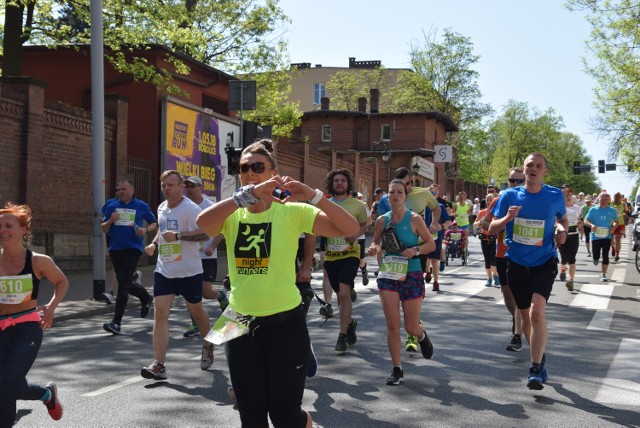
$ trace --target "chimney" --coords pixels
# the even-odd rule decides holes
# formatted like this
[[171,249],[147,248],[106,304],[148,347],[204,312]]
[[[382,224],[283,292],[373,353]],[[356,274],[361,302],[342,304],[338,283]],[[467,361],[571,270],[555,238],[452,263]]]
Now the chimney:
[[321,110],[329,110],[330,108],[330,98],[328,97],[321,97]]
[[379,89],[370,89],[370,113],[379,113]]
[[365,113],[366,113],[367,107],[367,101],[366,97],[359,97],[357,101],[358,103],[358,112]]

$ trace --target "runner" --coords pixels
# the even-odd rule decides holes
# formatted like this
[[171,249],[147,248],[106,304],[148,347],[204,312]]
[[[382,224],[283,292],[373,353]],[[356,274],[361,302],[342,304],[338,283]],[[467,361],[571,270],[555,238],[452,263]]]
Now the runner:
[[[476,222],[473,225],[474,229],[477,228],[481,230],[480,237],[484,261],[485,271],[487,278],[485,285],[486,287],[490,287],[493,281],[498,288],[500,285],[500,281],[497,273],[496,264],[496,236],[489,234],[487,229],[482,227],[482,219],[489,212],[489,208],[485,208],[479,212]],[[485,200],[489,207],[494,198],[494,194],[487,194]]]
[[[444,205],[440,204],[440,219],[439,221],[441,228],[436,234],[430,233],[435,240],[436,249],[432,252],[424,255],[420,254],[421,265],[424,266],[424,275],[426,283],[433,281],[432,291],[439,292],[439,276],[440,274],[439,263],[442,257],[442,250],[444,234],[444,230],[448,228],[451,222],[450,218]],[[412,342],[406,344],[406,351],[417,351],[417,338],[410,336],[406,338]],[[431,224],[432,210],[425,210],[424,218],[426,224]]]
[[593,201],[591,196],[587,195],[585,198],[585,205],[581,208],[580,215],[580,224],[583,231],[584,238],[587,251],[589,257],[592,257],[590,240],[591,238],[591,228],[584,223],[586,216],[589,211],[593,206]]
[[594,265],[598,265],[602,251],[602,259],[601,274],[600,278],[601,282],[608,282],[606,275],[609,263],[609,251],[611,243],[611,232],[616,229],[617,225],[618,214],[615,209],[609,206],[611,199],[610,195],[605,192],[599,193],[599,205],[590,209],[586,216],[584,221],[585,225],[591,228],[591,234],[593,261]]
[[547,159],[541,153],[532,153],[526,157],[524,164],[524,172],[526,179],[524,186],[508,189],[501,195],[493,212],[495,218],[488,229],[490,234],[495,234],[506,228],[506,236],[508,264],[508,281],[523,319],[524,332],[530,346],[531,362],[527,382],[528,389],[541,390],[548,377],[546,366],[545,351],[547,339],[547,325],[545,315],[546,306],[557,271],[554,235],[554,223],[557,218],[557,243],[564,244],[568,225],[562,190],[543,184],[543,179],[548,172]]
[[[0,279],[3,285],[0,291],[0,427],[13,427],[16,416],[16,400],[38,400],[42,401],[52,419],[59,420],[63,417],[63,408],[59,400],[55,383],[50,383],[45,386],[29,383],[26,377],[38,354],[43,338],[43,329],[52,328],[54,312],[66,293],[69,285],[66,277],[49,256],[33,252],[27,248],[31,243],[31,230],[32,212],[28,206],[8,203],[0,211]],[[37,300],[41,278],[46,278],[55,288],[52,298],[47,304],[38,306]]]
[[469,235],[470,223],[470,215],[474,209],[467,199],[467,195],[465,191],[458,192],[457,201],[453,205],[453,215],[457,224],[460,229],[464,231]]
[[615,209],[618,217],[617,220],[617,228],[612,232],[613,240],[611,244],[612,255],[617,263],[619,259],[619,254],[621,246],[621,241],[622,237],[626,237],[625,216],[627,212],[627,205],[624,203],[622,194],[619,192],[614,193],[614,199],[610,206]]
[[[299,234],[304,233],[330,237],[341,236],[358,236],[359,225],[347,212],[325,198],[322,192],[286,177],[277,176],[271,140],[262,140],[244,148],[240,160],[240,178],[242,186],[233,197],[219,202],[204,211],[198,218],[198,224],[210,235],[224,234],[227,243],[229,270],[231,281],[230,307],[246,320],[247,333],[225,343],[232,385],[243,427],[267,427],[269,417],[274,427],[312,427],[311,415],[301,409],[309,360],[310,342],[300,295],[295,285],[296,278],[293,264],[298,246]],[[292,194],[284,202],[273,196],[275,187],[282,187]],[[309,204],[288,203],[296,200],[309,201]]]
[[559,244],[558,248],[560,252],[561,260],[560,281],[566,281],[566,265],[569,264],[569,279],[565,284],[569,291],[574,291],[574,280],[576,268],[576,256],[579,246],[579,238],[578,229],[580,221],[579,216],[580,212],[580,208],[573,204],[572,194],[569,192],[565,192],[565,205],[568,223],[568,230],[566,240],[563,244]]
[[422,253],[432,253],[435,249],[435,243],[422,218],[405,207],[407,191],[406,187],[401,179],[395,179],[390,182],[388,195],[392,210],[376,220],[374,238],[368,253],[373,256],[384,250],[385,254],[377,280],[378,287],[387,326],[387,342],[393,366],[392,372],[385,382],[389,385],[396,385],[403,381],[403,369],[401,363],[400,320],[400,306],[402,306],[405,329],[410,337],[417,337],[424,358],[431,359],[433,352],[433,346],[420,322],[420,313],[425,290],[420,261],[418,256]]

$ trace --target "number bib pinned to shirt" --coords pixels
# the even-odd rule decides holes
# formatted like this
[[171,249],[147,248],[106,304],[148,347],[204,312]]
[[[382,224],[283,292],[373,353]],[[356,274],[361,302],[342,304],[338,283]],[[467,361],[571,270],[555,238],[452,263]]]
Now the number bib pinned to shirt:
[[136,209],[116,208],[116,212],[118,213],[118,220],[116,220],[115,225],[124,226],[135,226]]
[[0,304],[9,304],[16,305],[30,300],[33,289],[33,279],[30,273],[25,275],[7,276],[3,276],[0,280]]
[[594,230],[594,235],[599,238],[603,238],[602,239],[609,237],[610,232],[609,228],[605,227],[597,227],[595,231]]
[[514,241],[524,245],[538,246],[542,246],[543,242],[545,225],[545,220],[536,220],[516,217],[514,221],[513,238]]
[[181,241],[175,242],[167,242],[159,244],[158,249],[160,259],[164,262],[172,262],[181,260]]
[[344,237],[332,237],[327,239],[327,249],[330,251],[345,251],[349,248],[350,244],[351,243],[348,243]]
[[385,256],[382,260],[382,264],[380,270],[378,274],[378,278],[388,279],[393,280],[405,281],[407,276],[408,268],[408,258],[401,256]]

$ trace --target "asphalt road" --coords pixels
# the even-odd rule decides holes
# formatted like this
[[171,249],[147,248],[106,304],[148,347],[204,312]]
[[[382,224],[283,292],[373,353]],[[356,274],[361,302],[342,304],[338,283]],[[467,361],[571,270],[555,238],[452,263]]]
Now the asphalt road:
[[[358,300],[354,305],[354,316],[358,321],[358,343],[342,356],[333,350],[338,334],[338,318],[325,321],[318,314],[319,306],[314,302],[308,316],[308,325],[320,366],[316,376],[308,380],[303,404],[319,427],[413,427],[554,426],[579,427],[640,426],[640,311],[640,276],[632,265],[626,242],[620,263],[610,265],[609,284],[600,283],[598,270],[587,258],[583,245],[579,250],[575,292],[568,292],[561,281],[556,282],[547,311],[549,330],[547,357],[549,380],[542,391],[529,391],[525,385],[530,360],[526,344],[520,354],[504,350],[510,339],[511,319],[501,302],[500,289],[485,286],[479,242],[472,238],[470,264],[464,267],[454,259],[441,277],[441,293],[427,292],[422,318],[436,349],[432,360],[425,360],[418,354],[403,353],[404,383],[398,386],[384,385],[392,367],[387,349],[385,322],[373,279],[367,288],[357,281]],[[172,314],[171,340],[167,360],[168,381],[155,383],[139,376],[140,367],[153,361],[150,319],[135,318],[138,309],[128,310],[123,336],[108,336],[100,327],[109,317],[105,315],[63,321],[46,333],[41,351],[28,379],[37,383],[56,381],[65,412],[62,421],[52,422],[41,402],[19,402],[17,427],[239,427],[239,418],[227,393],[229,378],[223,347],[216,348],[214,368],[204,372],[199,369],[200,340],[181,337],[189,319],[180,298]],[[220,314],[216,301],[205,304],[212,319]],[[314,272],[314,288],[321,293],[321,272]]]

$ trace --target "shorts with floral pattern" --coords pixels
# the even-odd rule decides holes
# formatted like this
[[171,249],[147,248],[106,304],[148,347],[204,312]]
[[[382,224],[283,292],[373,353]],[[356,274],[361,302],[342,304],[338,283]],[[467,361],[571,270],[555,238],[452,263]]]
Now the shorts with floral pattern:
[[403,301],[420,298],[424,298],[425,294],[425,284],[422,271],[407,272],[407,276],[405,281],[377,278],[377,285],[379,290],[384,290],[397,292],[399,295],[400,301]]

